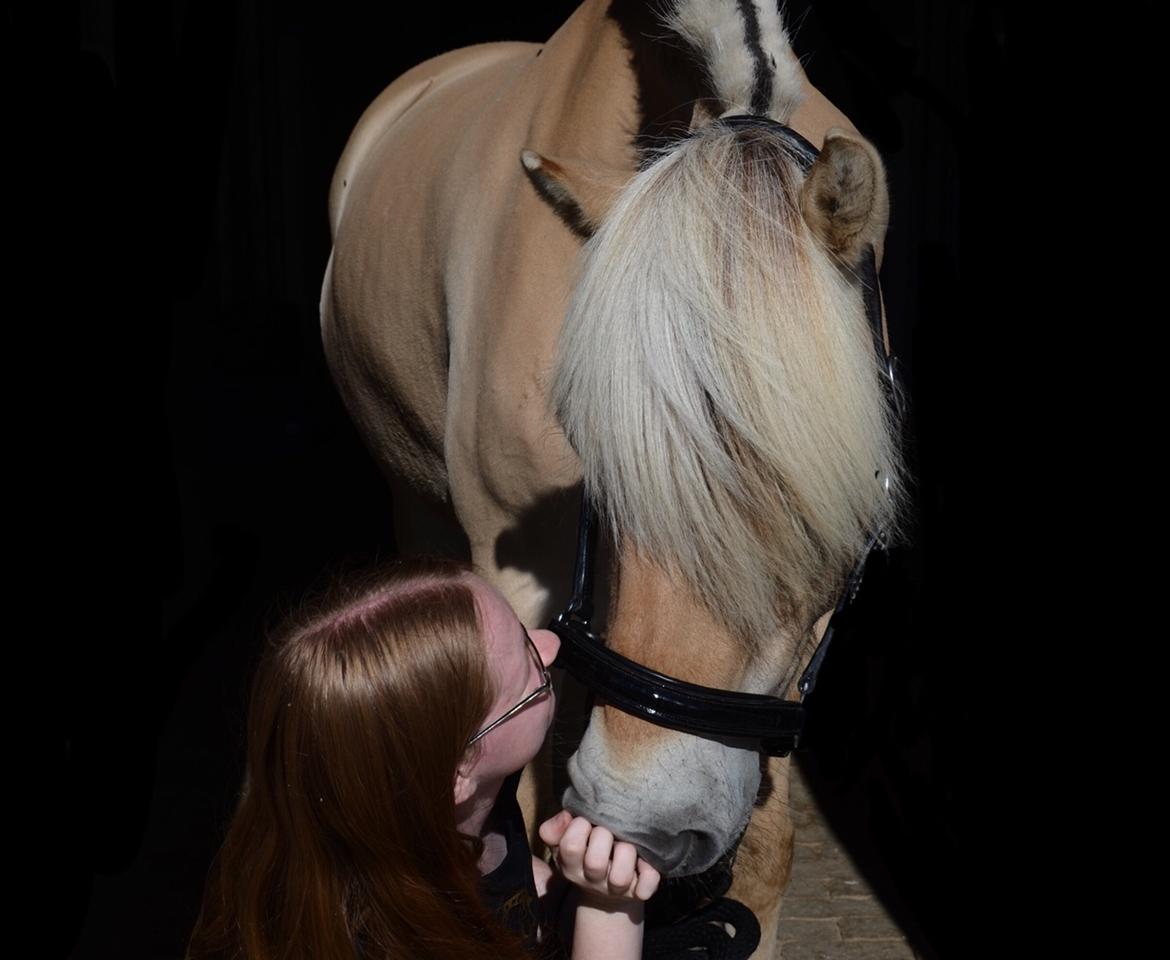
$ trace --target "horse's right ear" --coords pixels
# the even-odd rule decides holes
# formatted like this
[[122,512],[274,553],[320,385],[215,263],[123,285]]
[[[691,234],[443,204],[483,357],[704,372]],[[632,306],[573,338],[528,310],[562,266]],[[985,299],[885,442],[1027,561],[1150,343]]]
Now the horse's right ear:
[[801,209],[806,222],[827,249],[845,263],[855,266],[868,245],[881,243],[889,217],[889,200],[884,167],[875,148],[857,134],[835,127],[828,130],[820,154],[806,177],[801,197]]
[[546,157],[530,149],[523,149],[520,155],[521,162],[528,177],[541,197],[578,236],[587,239],[597,230],[628,176],[623,178],[617,171],[596,170],[579,163]]

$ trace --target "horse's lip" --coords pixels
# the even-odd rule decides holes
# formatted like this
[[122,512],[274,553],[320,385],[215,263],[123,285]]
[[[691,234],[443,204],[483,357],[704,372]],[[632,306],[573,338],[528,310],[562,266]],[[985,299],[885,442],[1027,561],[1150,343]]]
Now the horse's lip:
[[575,789],[569,785],[561,804],[575,816],[582,816],[592,823],[606,827],[619,840],[633,843],[637,849],[639,856],[648,862],[664,876],[669,876],[688,860],[688,856],[696,841],[693,831],[685,831],[675,834],[626,828],[589,809]]

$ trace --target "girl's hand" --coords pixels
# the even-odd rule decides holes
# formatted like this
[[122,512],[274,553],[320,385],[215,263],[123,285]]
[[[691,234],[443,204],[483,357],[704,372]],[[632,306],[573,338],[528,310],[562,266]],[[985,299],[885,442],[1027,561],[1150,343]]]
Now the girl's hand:
[[563,875],[574,884],[595,897],[612,900],[648,900],[658,888],[661,874],[638,855],[634,845],[623,841],[615,841],[611,832],[604,827],[595,826],[583,817],[573,817],[569,811],[563,809],[559,814],[542,823],[538,835],[548,846],[556,848],[556,861]]

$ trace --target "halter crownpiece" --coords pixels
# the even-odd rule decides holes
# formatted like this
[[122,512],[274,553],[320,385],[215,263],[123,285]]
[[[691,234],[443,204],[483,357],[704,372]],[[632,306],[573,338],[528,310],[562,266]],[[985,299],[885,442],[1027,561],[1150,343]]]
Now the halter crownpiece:
[[795,130],[771,118],[759,115],[739,114],[721,117],[714,122],[730,128],[747,127],[763,127],[777,134],[796,150],[804,172],[807,173],[820,153],[814,145]]

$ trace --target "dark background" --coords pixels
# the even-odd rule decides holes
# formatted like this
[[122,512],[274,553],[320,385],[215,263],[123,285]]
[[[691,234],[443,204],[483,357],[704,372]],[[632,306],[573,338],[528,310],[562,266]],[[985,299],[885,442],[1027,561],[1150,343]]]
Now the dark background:
[[[84,394],[68,459],[89,478],[77,503],[89,542],[102,544],[76,598],[104,627],[74,651],[65,676],[61,769],[66,782],[64,922],[49,930],[61,956],[127,958],[180,956],[199,906],[203,879],[239,789],[245,684],[265,618],[331,567],[392,552],[387,491],[344,414],[324,367],[316,307],[329,247],[325,205],[331,169],[363,107],[401,71],[445,49],[496,39],[547,40],[575,5],[570,2],[416,6],[408,27],[397,4],[352,3],[82,1],[70,176],[78,194],[80,270],[58,285],[84,290],[94,323],[80,323],[74,358]],[[969,403],[990,390],[979,321],[998,306],[1005,257],[997,232],[1006,163],[989,131],[1002,124],[1006,31],[999,3],[835,1],[786,4],[795,46],[812,81],[874,141],[887,161],[894,210],[882,278],[893,340],[913,406],[909,435],[918,517],[911,544],[872,565],[850,629],[842,634],[822,675],[814,706],[815,748],[801,760],[836,829],[924,957],[976,956],[995,921],[986,904],[998,786],[983,761],[986,702],[992,683],[980,651],[1014,627],[996,583],[1005,573],[983,538],[1004,523],[985,473],[1001,441],[1002,402]]]

